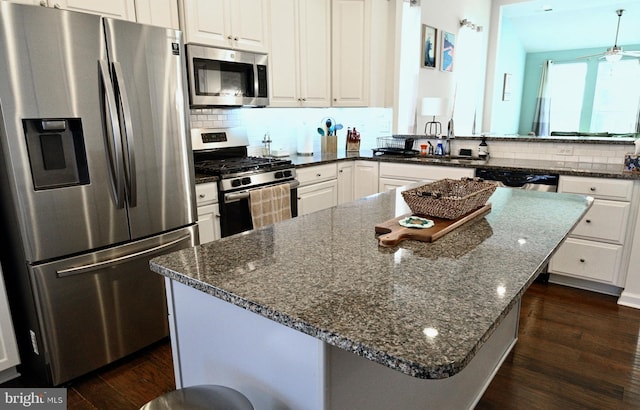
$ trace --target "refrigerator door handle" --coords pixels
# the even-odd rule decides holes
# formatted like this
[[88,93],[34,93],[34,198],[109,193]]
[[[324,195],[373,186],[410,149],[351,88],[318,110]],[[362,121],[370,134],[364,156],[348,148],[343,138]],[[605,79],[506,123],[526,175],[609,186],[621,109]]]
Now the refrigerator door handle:
[[191,239],[191,235],[185,235],[177,239],[155,247],[116,258],[103,261],[56,271],[56,276],[60,278],[72,276],[86,273],[90,273],[96,270],[118,265],[129,261],[130,260],[139,258],[145,255],[156,253],[162,250],[173,246],[183,241]]
[[99,60],[99,70],[102,88],[105,98],[105,119],[108,118],[110,124],[105,127],[108,135],[108,141],[107,141],[111,180],[111,186],[116,208],[124,208],[124,180],[123,157],[119,125],[117,115],[117,109],[115,95],[111,83],[108,67],[106,60]]
[[120,63],[116,61],[112,63],[114,70],[114,85],[121,104],[124,123],[124,130],[127,147],[127,160],[128,170],[125,166],[125,174],[127,175],[128,187],[128,198],[130,207],[135,207],[137,203],[137,183],[134,144],[134,134],[132,131],[132,119],[130,106],[126,88],[122,82],[124,77]]

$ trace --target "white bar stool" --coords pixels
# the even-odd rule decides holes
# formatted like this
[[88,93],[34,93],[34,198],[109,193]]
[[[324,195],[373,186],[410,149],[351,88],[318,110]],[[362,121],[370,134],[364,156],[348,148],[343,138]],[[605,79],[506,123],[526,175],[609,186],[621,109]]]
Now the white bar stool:
[[175,390],[158,397],[145,404],[139,410],[214,410],[218,409],[223,410],[254,410],[253,406],[246,396],[235,390],[228,387],[216,385],[198,385]]

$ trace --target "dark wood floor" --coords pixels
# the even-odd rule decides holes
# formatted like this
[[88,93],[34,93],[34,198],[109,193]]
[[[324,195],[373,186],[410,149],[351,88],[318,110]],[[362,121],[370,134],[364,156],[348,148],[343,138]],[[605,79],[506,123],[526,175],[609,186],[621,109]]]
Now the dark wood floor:
[[[548,284],[534,283],[523,298],[520,320],[519,340],[479,403],[476,409],[640,409],[640,310],[618,306],[614,297]],[[137,409],[149,400],[175,388],[169,341],[164,341],[130,358],[75,381],[68,386],[68,409]],[[19,386],[21,381],[14,381],[0,387]]]

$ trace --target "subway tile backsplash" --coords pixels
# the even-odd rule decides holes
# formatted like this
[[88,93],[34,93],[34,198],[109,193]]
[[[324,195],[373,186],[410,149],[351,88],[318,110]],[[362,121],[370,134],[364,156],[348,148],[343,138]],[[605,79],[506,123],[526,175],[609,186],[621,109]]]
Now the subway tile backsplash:
[[[273,149],[284,149],[295,155],[299,139],[310,133],[314,141],[314,151],[319,152],[320,138],[315,130],[324,117],[330,116],[346,127],[338,133],[338,150],[344,150],[344,138],[347,126],[357,127],[362,136],[361,152],[368,152],[377,146],[377,137],[391,136],[392,109],[384,108],[211,108],[191,109],[190,118],[192,128],[219,128],[239,126],[246,126],[251,149],[257,152],[261,146],[264,134],[269,131]],[[488,140],[490,156],[496,158],[544,160],[570,162],[613,164],[623,164],[624,154],[635,150],[633,144],[617,145],[578,143],[498,141]],[[451,140],[451,152],[456,155],[461,148],[469,148],[476,157],[480,138],[476,140],[457,139]],[[416,139],[415,147],[421,141]]]

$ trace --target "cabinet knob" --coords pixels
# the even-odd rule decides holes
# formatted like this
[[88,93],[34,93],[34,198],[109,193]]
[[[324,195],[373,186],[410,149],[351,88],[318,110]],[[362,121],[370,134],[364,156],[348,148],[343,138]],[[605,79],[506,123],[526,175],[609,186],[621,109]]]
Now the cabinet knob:
[[343,172],[342,168],[341,170],[339,170],[340,173],[344,173]]
[[233,38],[231,37],[233,36],[229,35],[228,34],[227,39],[231,40]]
[[582,263],[586,262],[585,261],[585,259],[581,258],[580,261]]
[[596,187],[592,187],[591,186],[590,191],[595,192],[596,191]]
[[321,174],[319,173],[316,174],[317,177],[321,177]]
[[591,223],[591,221],[592,220],[588,219],[584,222],[589,223]]
[[302,101],[306,101],[306,98],[302,98]]
[[207,196],[205,194],[199,194],[199,198],[203,199]]
[[296,100],[300,101],[303,99],[299,98]]
[[337,102],[337,98],[334,98],[333,101],[336,102]]
[[234,41],[238,41],[238,37],[234,37]]

